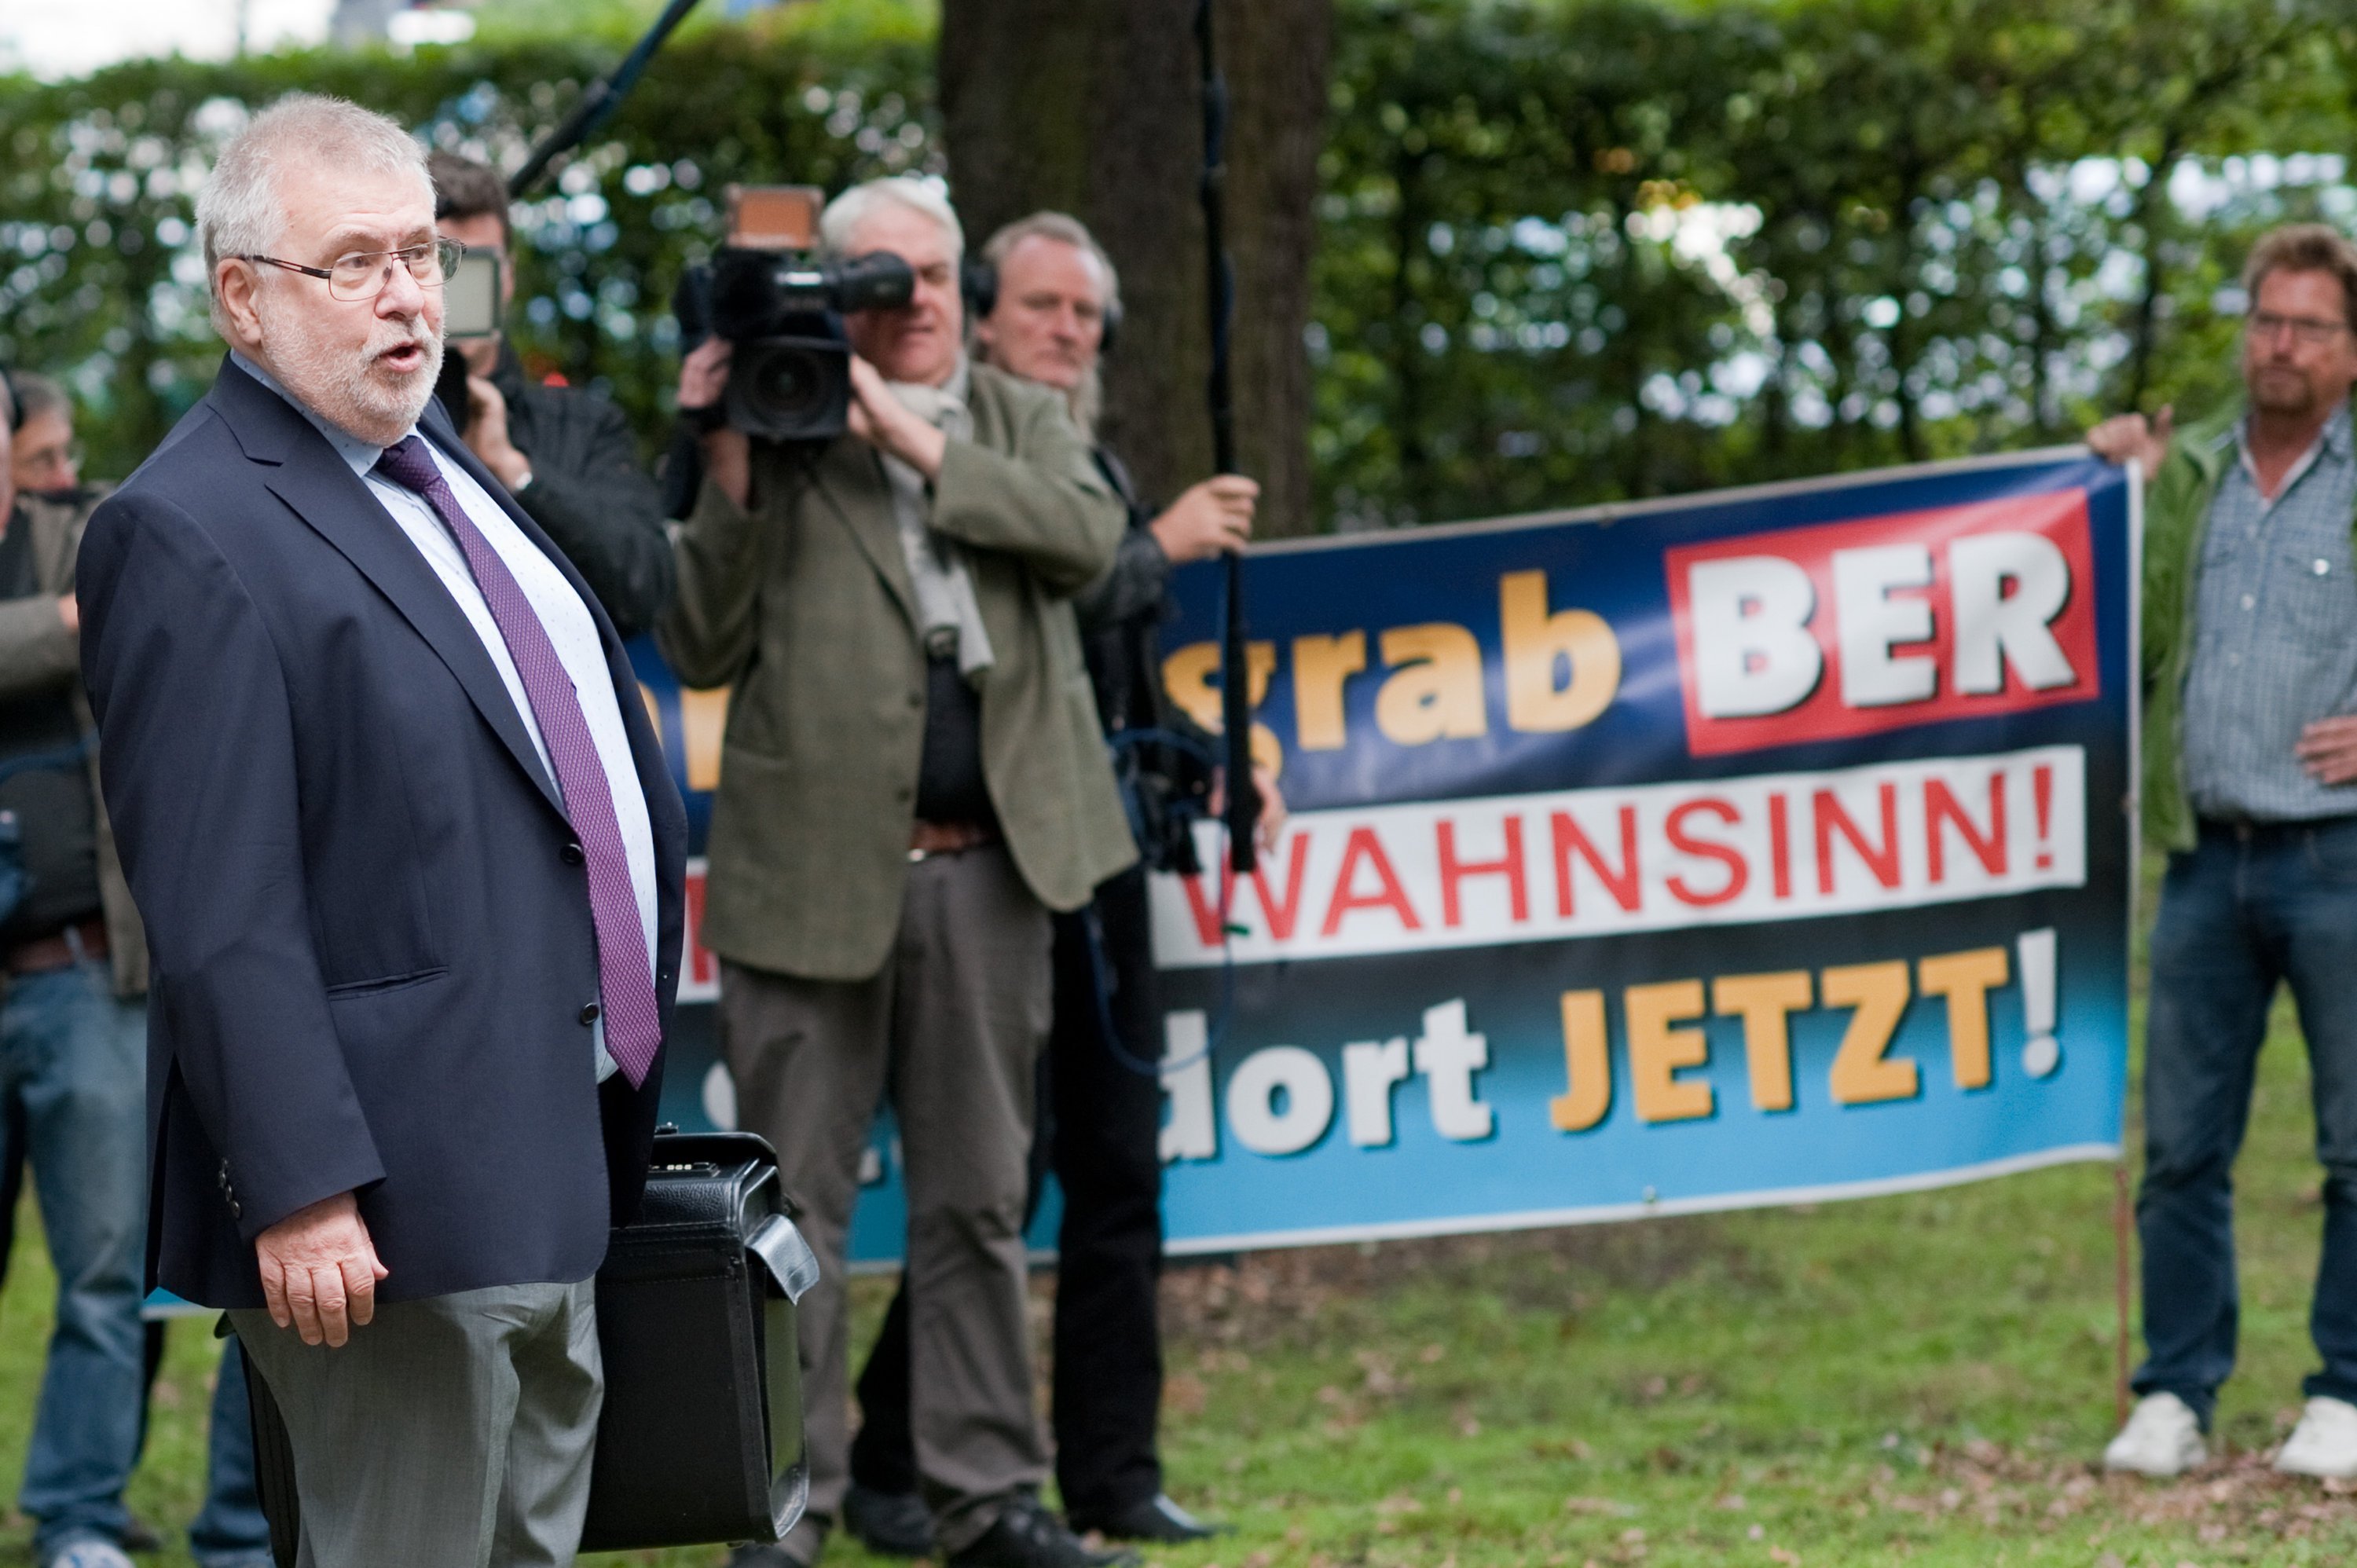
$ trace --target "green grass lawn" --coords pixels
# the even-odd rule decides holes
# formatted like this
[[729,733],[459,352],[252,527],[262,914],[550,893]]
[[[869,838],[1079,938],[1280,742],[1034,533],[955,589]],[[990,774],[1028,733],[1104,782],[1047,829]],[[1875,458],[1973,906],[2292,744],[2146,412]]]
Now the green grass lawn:
[[[1366,1564],[1853,1563],[2150,1565],[2342,1563],[2357,1559],[2357,1495],[2274,1477],[2264,1458],[2297,1414],[2299,1379],[2313,1364],[2304,1325],[2321,1219],[2301,1046],[2286,1011],[2264,1058],[2239,1197],[2244,1306],[2242,1368],[2224,1391],[2218,1430],[2224,1452],[2199,1477],[2170,1486],[2103,1477],[2091,1465],[2113,1425],[2113,1171],[2083,1165],[1921,1196],[1566,1231],[1265,1254],[1226,1266],[1174,1271],[1166,1287],[1169,1372],[1165,1426],[1172,1489],[1186,1504],[1238,1527],[1208,1547],[1152,1553],[1162,1568]],[[177,1539],[199,1501],[203,1421],[215,1352],[208,1319],[176,1324],[135,1509]],[[0,1304],[0,1475],[17,1476],[53,1288],[35,1238],[26,1236]],[[708,1568],[724,1555],[712,1550],[592,1561]],[[872,1332],[888,1283],[857,1283],[863,1330]],[[26,1550],[27,1523],[12,1514],[0,1530],[0,1558]],[[829,1563],[870,1562],[845,1544]]]

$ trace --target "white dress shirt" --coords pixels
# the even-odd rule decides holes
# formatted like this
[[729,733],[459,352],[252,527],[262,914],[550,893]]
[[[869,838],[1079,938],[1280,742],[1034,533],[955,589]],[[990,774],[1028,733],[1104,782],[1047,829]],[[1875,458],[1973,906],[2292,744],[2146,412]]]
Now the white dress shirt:
[[[651,820],[595,618],[557,566],[527,537],[505,510],[428,436],[422,438],[459,504],[512,574],[547,634],[573,685],[608,781],[648,952],[651,976],[658,972],[656,884]],[[519,672],[495,618],[455,538],[421,495],[372,472],[384,449],[352,435],[305,405],[267,371],[241,353],[231,352],[234,363],[301,412],[361,480],[440,579],[470,623],[500,674],[549,780],[556,777]],[[618,1066],[606,1049],[602,1015],[592,1029],[597,1078],[603,1081]]]

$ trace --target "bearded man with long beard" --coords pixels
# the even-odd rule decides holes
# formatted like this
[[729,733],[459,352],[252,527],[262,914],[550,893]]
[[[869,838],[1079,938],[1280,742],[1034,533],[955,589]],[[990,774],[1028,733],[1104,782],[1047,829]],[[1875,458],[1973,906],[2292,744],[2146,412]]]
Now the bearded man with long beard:
[[602,1385],[591,1278],[644,1181],[681,944],[685,819],[615,631],[579,576],[429,403],[442,353],[442,291],[455,247],[437,238],[423,149],[391,121],[337,100],[297,93],[266,110],[225,147],[197,208],[216,325],[231,349],[215,387],[89,526],[80,560],[83,667],[102,732],[104,792],[151,946],[148,1283],[223,1310],[280,1408],[294,1444],[306,1565],[569,1564],[579,1541]]

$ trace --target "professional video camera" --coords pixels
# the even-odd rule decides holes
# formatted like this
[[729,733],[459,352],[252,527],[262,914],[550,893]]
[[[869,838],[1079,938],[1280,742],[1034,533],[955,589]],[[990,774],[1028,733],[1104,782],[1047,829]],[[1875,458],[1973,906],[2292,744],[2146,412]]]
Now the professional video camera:
[[690,267],[682,277],[673,302],[685,349],[716,334],[734,344],[723,410],[729,424],[751,436],[791,442],[826,442],[845,430],[850,401],[849,346],[840,317],[844,312],[903,306],[913,295],[914,275],[903,258],[886,251],[837,262],[820,262],[812,254],[823,192],[809,187],[732,188],[727,243],[707,266]]

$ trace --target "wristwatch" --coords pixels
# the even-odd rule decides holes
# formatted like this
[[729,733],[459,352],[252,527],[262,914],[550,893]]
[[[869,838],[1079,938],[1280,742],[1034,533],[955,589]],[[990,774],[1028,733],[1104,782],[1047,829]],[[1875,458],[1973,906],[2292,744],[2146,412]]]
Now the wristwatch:
[[521,495],[533,484],[534,476],[528,467],[522,476],[511,488],[511,494]]

